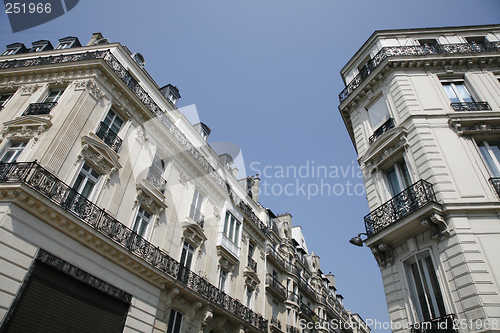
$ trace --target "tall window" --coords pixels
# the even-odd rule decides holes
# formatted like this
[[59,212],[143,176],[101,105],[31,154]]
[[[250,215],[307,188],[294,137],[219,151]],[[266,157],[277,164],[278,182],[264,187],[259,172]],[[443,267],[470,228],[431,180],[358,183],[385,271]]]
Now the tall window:
[[185,267],[185,268],[190,269],[193,256],[195,249],[192,245],[185,241],[184,242],[180,260],[180,264]]
[[252,302],[254,290],[250,289],[247,285],[246,290],[246,306],[251,309],[252,307]]
[[385,100],[382,96],[377,101],[370,105],[368,109],[367,109],[372,129],[375,131],[377,129],[388,120],[391,116]]
[[8,103],[12,96],[13,96],[14,92],[11,92],[7,93],[1,93],[0,96],[0,110]]
[[194,192],[191,209],[190,212],[190,218],[194,220],[196,222],[200,222],[202,217],[201,212],[201,205],[203,200],[203,196],[195,189]]
[[434,267],[430,256],[428,252],[423,253],[415,256],[405,262],[406,273],[409,281],[411,298],[418,315],[420,321],[426,321],[444,316],[446,313],[443,299],[437,278],[436,271]]
[[124,120],[119,116],[117,114],[113,109],[110,109],[103,122],[107,127],[111,129],[115,134],[118,134],[122,126],[123,126]]
[[179,333],[181,332],[182,318],[183,317],[181,313],[173,309],[172,309],[170,313],[169,321],[168,326],[167,333]]
[[227,211],[226,214],[224,228],[224,233],[234,244],[238,246],[239,240],[239,236],[241,223],[231,214]]
[[449,82],[441,82],[446,92],[452,103],[467,103],[474,102],[472,96],[466,87],[464,81],[453,81]]
[[0,162],[5,163],[12,163],[17,161],[17,159],[27,145],[27,142],[10,142],[8,146],[4,152],[2,158],[1,156]]
[[411,179],[405,162],[406,161],[402,160],[394,164],[395,165],[390,168],[386,170],[386,174],[387,186],[391,196],[395,196],[411,185]]
[[220,271],[218,287],[221,290],[225,292],[226,290],[227,284],[228,272],[221,269]]
[[51,89],[45,98],[43,102],[46,103],[57,102],[61,96],[64,91],[64,89],[62,88],[60,89]]
[[500,141],[478,141],[477,144],[482,156],[484,161],[488,168],[492,177],[500,177]]
[[143,207],[140,207],[137,213],[133,228],[133,232],[137,233],[140,237],[145,237],[146,231],[151,218],[151,214],[150,214],[146,211],[145,211]]
[[93,193],[94,188],[97,183],[99,178],[99,174],[89,166],[86,164],[84,164],[72,188],[77,191],[82,196],[89,199]]

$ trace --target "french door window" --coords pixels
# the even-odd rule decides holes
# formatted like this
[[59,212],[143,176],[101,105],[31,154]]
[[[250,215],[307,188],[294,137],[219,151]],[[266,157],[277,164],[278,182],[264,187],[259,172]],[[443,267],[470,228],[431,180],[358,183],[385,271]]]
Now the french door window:
[[185,267],[185,268],[190,269],[191,264],[193,256],[195,249],[192,245],[185,241],[183,245],[183,247],[180,260],[180,264]]
[[64,89],[51,89],[47,95],[44,100],[44,104],[45,103],[57,102],[61,96],[64,91]]
[[17,159],[27,145],[27,142],[10,142],[8,147],[5,151],[3,155],[0,160],[0,162],[5,163],[12,163],[17,161]]
[[0,110],[7,104],[13,95],[14,93],[12,92],[10,93],[4,93],[0,94]]
[[470,103],[475,101],[465,85],[464,81],[455,81],[451,82],[441,82],[446,92],[452,103]]
[[390,168],[386,170],[386,174],[387,186],[390,193],[393,198],[395,196],[411,185],[411,179],[405,162],[406,161],[402,160],[394,164],[395,165]]
[[183,317],[181,313],[180,312],[173,309],[172,309],[170,313],[169,321],[168,326],[167,333],[179,333],[181,332],[182,318]]
[[478,141],[477,144],[480,151],[483,159],[489,170],[492,177],[500,177],[500,141],[493,142],[495,141]]
[[221,269],[220,271],[218,287],[221,290],[225,292],[226,291],[226,287],[228,275],[228,272]]
[[238,246],[239,240],[240,228],[241,224],[233,215],[228,212],[226,212],[225,222],[224,227],[224,233],[234,244]]
[[116,134],[118,134],[120,130],[123,125],[124,121],[121,117],[118,116],[114,110],[110,109],[103,122],[109,128]]
[[140,207],[137,213],[136,219],[133,228],[133,232],[137,233],[140,237],[145,237],[146,231],[151,218],[151,214],[144,210],[144,208]]
[[417,312],[420,321],[426,321],[444,316],[446,313],[442,295],[437,278],[436,272],[430,256],[428,252],[423,253],[415,256],[405,262],[405,266],[409,284],[412,302]]
[[79,194],[88,199],[90,198],[97,183],[100,175],[88,165],[84,164],[72,188],[77,191]]

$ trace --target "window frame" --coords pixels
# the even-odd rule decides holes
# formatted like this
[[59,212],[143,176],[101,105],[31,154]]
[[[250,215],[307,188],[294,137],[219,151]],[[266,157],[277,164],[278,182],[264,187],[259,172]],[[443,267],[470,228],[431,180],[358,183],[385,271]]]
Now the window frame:
[[[440,283],[440,274],[429,249],[417,253],[402,261],[409,292],[409,300],[411,303],[416,320],[420,322],[440,318],[448,313],[443,293],[443,289]],[[414,270],[411,269],[414,264],[416,265],[419,280],[423,293],[424,299],[421,298],[415,280]],[[425,301],[426,309],[422,309],[422,301]],[[429,262],[433,266],[429,268]],[[423,313],[427,310],[427,316]],[[426,264],[415,264],[423,262]]]
[[[102,123],[108,127],[114,134],[119,135],[119,134],[124,127],[126,123],[126,120],[122,117],[120,113],[116,111],[113,107],[111,107],[106,114],[102,120]],[[114,131],[112,126],[116,124],[115,123],[116,119],[118,119],[122,122],[117,132]],[[113,113],[113,116],[110,117],[110,113]],[[109,118],[109,124],[106,123]]]
[[[477,99],[473,93],[465,79],[461,78],[460,79],[440,79],[440,82],[446,95],[451,103],[473,103],[477,102]],[[464,100],[457,86],[463,86],[464,91],[468,94],[470,101]],[[455,100],[451,97],[446,88],[447,85],[449,85],[451,90],[455,95]]]
[[[237,246],[239,247],[239,241],[241,237],[242,227],[242,222],[237,219],[229,210],[226,210],[226,217],[225,215],[223,230],[223,234]],[[233,219],[229,220],[229,218],[230,217]]]
[[[191,267],[196,249],[193,245],[186,241],[184,241],[179,262],[182,266],[188,269],[191,269]],[[185,264],[188,263],[188,265]]]
[[[15,163],[22,154],[26,148],[27,147],[28,141],[9,141],[2,151],[2,153],[0,159],[0,163]],[[14,152],[5,160],[4,160],[6,156],[9,152]],[[12,147],[14,146],[12,145],[22,145],[20,146]]]
[[149,231],[151,222],[153,215],[141,206],[140,205],[135,215],[134,221],[132,227],[132,231],[142,238],[146,239],[146,237]]
[[182,332],[183,314],[179,311],[175,309],[171,309],[168,323],[167,328],[167,333],[180,333]]
[[[496,146],[500,151],[500,140],[493,144],[494,140],[481,140],[474,139],[481,159],[485,166],[488,171],[489,175],[493,178],[500,178],[500,154],[498,157],[490,146]],[[484,147],[485,151],[480,148]],[[485,154],[489,154],[486,157]],[[493,164],[492,166],[489,161]],[[496,170],[493,169],[495,166]]]
[[218,287],[221,291],[226,292],[227,288],[228,278],[230,273],[222,269],[221,268],[219,274]]
[[[63,88],[53,88],[49,89],[47,93],[43,99],[42,103],[57,103],[66,89],[65,87]],[[54,99],[50,101],[47,101],[53,92],[57,92],[57,93]]]
[[[5,93],[0,93],[0,110],[2,110],[8,103],[12,98],[14,96],[15,92],[3,92]],[[7,97],[2,103],[2,98],[3,96],[7,96]]]
[[[411,173],[408,167],[408,163],[406,161],[403,156],[403,158],[398,160],[389,167],[385,169],[383,173],[384,177],[384,182],[385,188],[388,194],[393,198],[413,184]],[[397,184],[393,184],[393,182],[389,176],[389,170],[393,170],[396,177]],[[397,185],[400,190],[396,193],[393,185]],[[404,163],[405,170],[400,164]],[[404,174],[406,171],[406,177]]]
[[[85,162],[81,165],[80,169],[76,175],[75,179],[73,182],[72,189],[76,191],[80,195],[91,202],[97,190],[102,175],[88,164]],[[87,196],[82,193],[89,180],[94,182],[90,191]],[[77,188],[75,188],[80,176],[83,176],[82,183],[81,181]],[[88,166],[88,170],[84,169]],[[97,176],[93,175],[93,171]]]

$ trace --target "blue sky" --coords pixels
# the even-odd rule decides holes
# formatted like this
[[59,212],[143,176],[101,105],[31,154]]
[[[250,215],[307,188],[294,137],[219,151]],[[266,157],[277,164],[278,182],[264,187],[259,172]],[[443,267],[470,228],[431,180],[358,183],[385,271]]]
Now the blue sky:
[[[195,104],[201,120],[213,130],[209,141],[229,141],[241,146],[248,176],[261,171],[261,181],[268,183],[267,192],[260,195],[260,203],[278,213],[291,212],[294,224],[302,226],[310,250],[320,255],[322,272],[335,274],[338,292],[343,295],[345,307],[365,318],[387,323],[388,317],[380,272],[368,247],[357,248],[349,244],[348,239],[364,231],[363,216],[369,212],[364,194],[357,195],[354,186],[363,182],[350,169],[357,165],[355,152],[338,110],[338,95],[344,88],[339,71],[375,30],[489,24],[499,23],[500,0],[381,0],[377,1],[303,0],[182,0],[105,1],[81,0],[77,6],[66,14],[48,23],[13,34],[4,11],[0,12],[0,47],[15,42],[22,42],[28,47],[36,40],[49,39],[55,47],[60,37],[75,36],[85,45],[95,31],[114,42],[119,42],[144,55],[147,70],[161,87],[170,82],[179,88],[181,96],[179,107]],[[312,164],[327,168],[329,174],[312,177]],[[281,167],[290,169],[289,177],[277,178]],[[295,177],[291,171],[301,167],[303,172]],[[308,198],[307,189],[313,192],[318,185],[318,193]]]

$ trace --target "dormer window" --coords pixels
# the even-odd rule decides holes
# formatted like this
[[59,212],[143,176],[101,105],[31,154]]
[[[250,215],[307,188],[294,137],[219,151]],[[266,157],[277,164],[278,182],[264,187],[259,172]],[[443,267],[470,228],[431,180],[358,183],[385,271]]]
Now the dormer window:
[[173,106],[176,106],[178,100],[181,96],[180,97],[179,91],[177,87],[170,84],[167,84],[167,85],[159,89],[160,91],[167,99]]
[[49,40],[41,40],[40,41],[34,42],[32,43],[32,47],[29,51],[30,53],[33,52],[40,52],[44,51],[53,50],[53,47]]
[[201,136],[207,143],[208,141],[208,137],[211,132],[210,128],[206,125],[203,123],[201,122],[196,124],[195,123],[194,127]]
[[65,38],[59,39],[59,44],[57,45],[56,50],[69,49],[67,48],[81,47],[81,45],[77,37],[67,37]]
[[27,52],[27,50],[23,43],[14,43],[6,46],[8,48],[1,54],[4,55],[10,55]]

